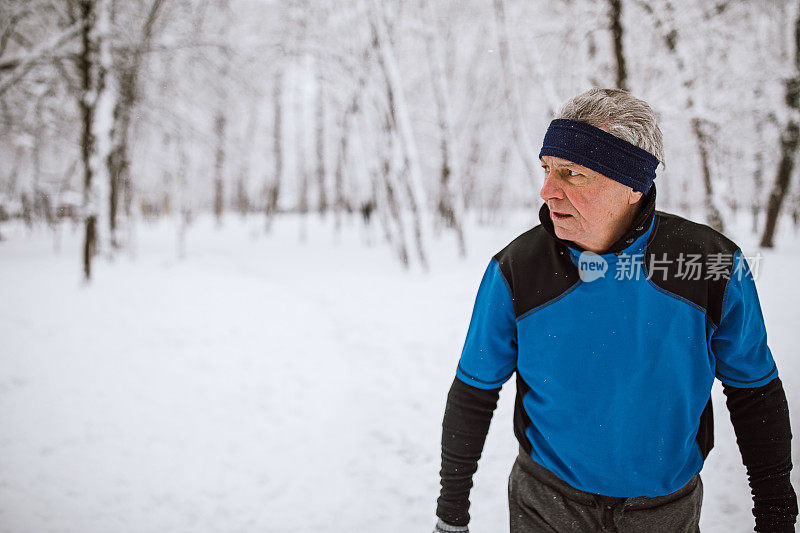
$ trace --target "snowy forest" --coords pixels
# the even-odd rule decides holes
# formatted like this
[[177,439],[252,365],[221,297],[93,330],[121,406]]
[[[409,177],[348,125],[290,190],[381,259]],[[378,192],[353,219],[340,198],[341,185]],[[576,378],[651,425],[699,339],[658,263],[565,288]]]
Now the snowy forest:
[[[800,0],[0,0],[0,301],[0,527],[0,531],[216,531],[429,531],[435,522],[442,415],[482,273],[491,255],[538,221],[543,173],[537,158],[546,127],[564,100],[595,86],[627,89],[654,107],[664,136],[665,160],[657,169],[658,209],[710,225],[751,251],[765,254],[758,286],[772,348],[798,428],[800,369],[796,339],[800,289],[794,282],[800,255]],[[706,494],[701,525],[708,532],[752,532],[751,496],[719,384],[714,387],[716,445],[703,470]],[[473,489],[471,531],[507,532],[506,478],[517,451],[511,423],[515,385],[510,381],[502,391]]]
[[798,223],[800,188],[792,178],[798,146],[799,27],[796,1],[647,2],[636,0],[532,2],[323,1],[3,0],[0,33],[0,158],[0,220],[21,219],[29,226],[81,224],[84,235],[83,264],[88,278],[95,253],[113,254],[128,244],[131,226],[141,220],[173,215],[177,225],[190,226],[194,214],[212,213],[220,225],[232,214],[262,218],[265,233],[275,218],[287,213],[326,217],[338,229],[342,217],[357,216],[376,226],[401,263],[425,265],[440,228],[465,251],[465,217],[492,219],[507,208],[540,206],[541,171],[536,158],[544,129],[563,100],[591,86],[628,88],[652,104],[660,116],[668,157],[659,169],[662,209],[678,209],[721,230],[740,210],[748,213],[764,247],[775,246],[775,230],[783,213]]

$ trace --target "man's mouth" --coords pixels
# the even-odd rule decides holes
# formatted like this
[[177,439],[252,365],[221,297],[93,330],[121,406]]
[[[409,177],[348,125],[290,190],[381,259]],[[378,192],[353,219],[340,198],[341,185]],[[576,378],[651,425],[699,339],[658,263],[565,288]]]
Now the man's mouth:
[[572,215],[563,213],[560,213],[556,211],[551,211],[552,214],[554,218],[559,219],[566,219],[572,217]]

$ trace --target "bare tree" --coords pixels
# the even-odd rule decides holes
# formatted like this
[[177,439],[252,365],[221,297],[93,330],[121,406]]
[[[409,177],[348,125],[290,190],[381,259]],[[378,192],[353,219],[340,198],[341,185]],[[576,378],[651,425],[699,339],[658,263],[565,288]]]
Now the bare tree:
[[327,211],[328,205],[326,186],[325,135],[326,135],[325,122],[326,110],[325,99],[325,85],[324,78],[320,70],[318,71],[317,78],[316,111],[315,115],[316,125],[315,135],[316,157],[316,177],[318,192],[317,211],[322,215]]
[[674,16],[674,8],[669,0],[664,3],[663,16],[658,13],[651,3],[640,0],[639,4],[651,18],[669,54],[674,60],[680,77],[683,94],[684,107],[689,118],[689,124],[695,139],[701,166],[705,196],[705,202],[706,216],[708,224],[720,232],[724,231],[724,222],[715,197],[710,162],[710,152],[712,144],[712,133],[714,126],[708,119],[702,116],[696,107],[696,100],[691,93],[696,81],[678,47],[678,42],[680,35]]
[[82,137],[81,141],[84,182],[84,206],[85,234],[83,252],[84,277],[88,281],[91,277],[91,260],[98,250],[99,242],[99,234],[98,221],[101,217],[101,205],[105,205],[103,188],[107,181],[106,169],[103,163],[103,150],[108,150],[109,136],[108,125],[100,115],[102,99],[110,97],[106,76],[111,66],[111,56],[109,37],[110,17],[108,0],[80,0],[79,6],[82,25],[82,47],[78,62],[82,86],[80,105],[82,120]]
[[130,134],[132,113],[140,98],[140,78],[145,56],[149,51],[154,33],[155,25],[164,0],[152,0],[140,32],[133,41],[118,52],[114,62],[119,92],[113,114],[112,143],[106,162],[108,166],[110,183],[109,208],[109,220],[110,242],[113,247],[120,247],[117,229],[120,185],[126,188],[130,188]]
[[[68,27],[59,29],[57,33],[37,45],[33,44],[26,50],[17,54],[7,54],[8,44],[17,29],[17,25],[35,12],[38,6],[33,1],[29,5],[21,5],[5,19],[0,27],[0,71],[6,76],[0,84],[0,95],[2,95],[9,89],[17,84],[39,64],[50,61],[64,54],[65,50],[82,40],[86,32],[85,25],[87,21],[81,18],[74,19]],[[29,43],[36,43],[32,39]]]
[[259,116],[256,102],[251,108],[250,116],[247,121],[247,125],[244,138],[241,142],[241,148],[238,155],[240,162],[239,170],[236,183],[235,209],[239,212],[242,217],[246,216],[250,207],[250,201],[248,193],[248,187],[250,179],[252,154],[254,147],[254,141],[258,125],[258,118]]
[[[510,118],[511,126],[514,131],[514,138],[518,152],[523,162],[527,174],[534,182],[534,186],[539,187],[541,183],[541,173],[539,169],[538,158],[534,155],[532,143],[526,127],[515,73],[510,48],[504,0],[494,0],[498,46],[504,81],[505,99],[510,108]],[[540,176],[539,180],[533,176]]]
[[416,248],[419,260],[423,269],[428,269],[426,228],[422,220],[426,197],[422,182],[422,177],[416,143],[401,81],[401,73],[399,69],[384,17],[383,9],[377,0],[372,0],[369,17],[373,46],[385,80],[385,86],[391,124],[397,133],[402,144],[403,156],[403,170],[401,175],[405,178],[405,190],[412,218]]
[[441,44],[439,40],[439,28],[434,25],[437,20],[430,0],[422,0],[425,16],[433,26],[425,32],[426,48],[431,76],[438,125],[441,156],[441,165],[437,209],[441,218],[455,231],[459,253],[463,257],[467,254],[462,223],[464,206],[460,167],[455,154],[450,99]]
[[[83,0],[15,0],[0,3],[0,160],[8,162],[0,176],[3,195],[11,195],[32,223],[54,211],[52,190],[78,193],[87,184],[85,166],[99,194],[96,231],[108,232],[114,247],[126,244],[122,229],[131,229],[135,216],[122,217],[133,201],[158,208],[158,198],[218,214],[232,206],[244,216],[251,205],[252,176],[258,175],[259,203],[268,230],[284,207],[307,219],[306,212],[336,210],[330,225],[343,226],[344,214],[359,209],[364,221],[375,220],[400,261],[428,264],[432,242],[445,226],[455,230],[459,252],[466,251],[466,220],[499,221],[510,206],[529,208],[540,178],[531,123],[553,115],[564,94],[585,88],[588,81],[638,87],[664,113],[665,132],[686,126],[687,139],[673,139],[671,149],[698,155],[677,162],[679,173],[697,175],[696,183],[682,177],[665,189],[664,201],[686,202],[699,189],[707,221],[719,229],[737,205],[749,204],[756,222],[767,199],[752,193],[760,181],[772,185],[771,210],[792,200],[797,107],[774,102],[777,91],[790,102],[797,91],[778,77],[790,64],[791,41],[779,43],[769,30],[777,19],[789,20],[786,1],[763,7],[727,0],[680,6],[673,0],[536,3],[506,0],[435,3],[430,0],[292,0],[266,4],[244,0],[164,1],[160,0],[104,1],[112,15],[111,66],[106,77],[112,122],[102,123],[103,106],[97,103],[88,130],[83,95],[89,95],[80,62],[84,43]],[[783,149],[779,176],[774,185],[757,168],[779,151]],[[60,177],[78,159],[84,185]],[[98,171],[83,154],[85,144],[91,154],[109,154]],[[747,70],[759,78],[760,97],[745,78]],[[155,153],[165,138],[164,157],[136,157],[140,153]],[[683,30],[701,24],[714,30],[702,33]],[[112,125],[110,145],[99,131]],[[529,26],[537,16],[554,24]],[[88,80],[97,87],[95,61]],[[61,141],[81,136],[76,148]],[[569,36],[561,29],[567,19],[573,24]],[[639,24],[656,32],[628,31]],[[609,27],[597,27],[596,18],[609,21]],[[771,150],[757,151],[755,139]]]
[[397,177],[398,171],[398,165],[397,161],[401,159],[399,144],[393,125],[391,115],[387,110],[383,123],[382,171],[383,187],[378,189],[383,193],[378,195],[379,207],[382,205],[389,214],[389,219],[393,222],[394,230],[393,234],[389,225],[386,226],[386,236],[392,240],[395,252],[402,265],[407,268],[410,264],[406,230],[399,203],[398,192],[400,188]]
[[271,178],[267,177],[265,185],[266,201],[265,205],[266,225],[266,231],[270,231],[273,220],[277,210],[280,189],[283,171],[283,134],[282,129],[283,87],[283,71],[279,69],[274,73],[273,86],[273,103],[274,109],[273,142],[274,171]]
[[334,173],[333,209],[334,213],[334,229],[338,232],[341,227],[342,212],[348,209],[346,195],[344,189],[344,176],[348,161],[348,142],[350,134],[349,127],[349,117],[354,111],[353,107],[346,110],[342,115],[339,126],[339,145],[336,166]]
[[793,26],[793,43],[794,47],[793,66],[793,74],[785,80],[785,103],[788,114],[786,121],[780,136],[780,157],[773,186],[768,201],[766,222],[761,240],[761,247],[773,248],[774,235],[783,203],[790,186],[791,176],[796,162],[798,147],[800,143],[800,120],[797,116],[800,112],[800,8],[798,8]]
[[222,219],[224,211],[224,180],[225,170],[224,170],[226,150],[225,149],[225,138],[226,120],[224,112],[221,109],[217,111],[214,122],[214,127],[216,143],[214,170],[214,214],[218,225],[222,225]]
[[627,70],[624,51],[624,35],[622,21],[622,16],[623,0],[609,0],[610,27],[612,35],[612,39],[616,69],[616,87],[627,90]]

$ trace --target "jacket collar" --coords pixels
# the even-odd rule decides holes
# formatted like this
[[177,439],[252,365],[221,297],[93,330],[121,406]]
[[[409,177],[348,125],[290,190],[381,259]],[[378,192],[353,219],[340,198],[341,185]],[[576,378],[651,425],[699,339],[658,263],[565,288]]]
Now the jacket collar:
[[[620,252],[633,245],[636,240],[644,234],[648,232],[652,224],[655,213],[656,187],[655,183],[652,183],[649,191],[641,200],[642,206],[626,232],[613,244],[606,250],[600,253],[605,254]],[[550,236],[558,242],[563,244],[580,252],[586,251],[584,248],[572,241],[562,239],[556,236],[548,207],[546,203],[541,206],[539,213],[540,223]]]

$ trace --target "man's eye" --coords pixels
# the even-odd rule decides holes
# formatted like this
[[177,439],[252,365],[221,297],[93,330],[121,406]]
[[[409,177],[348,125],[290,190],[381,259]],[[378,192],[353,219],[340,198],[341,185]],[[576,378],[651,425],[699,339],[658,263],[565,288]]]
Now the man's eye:
[[543,169],[545,173],[548,172],[549,172],[549,166],[542,166]]
[[576,176],[580,175],[580,173],[572,170],[569,170],[569,176]]

